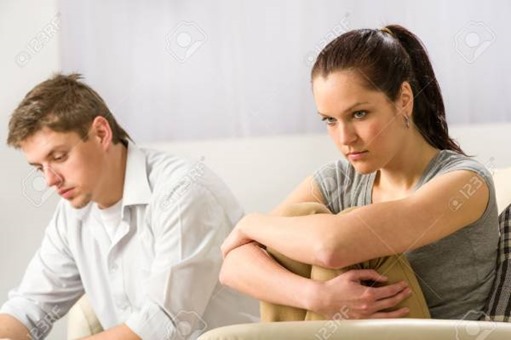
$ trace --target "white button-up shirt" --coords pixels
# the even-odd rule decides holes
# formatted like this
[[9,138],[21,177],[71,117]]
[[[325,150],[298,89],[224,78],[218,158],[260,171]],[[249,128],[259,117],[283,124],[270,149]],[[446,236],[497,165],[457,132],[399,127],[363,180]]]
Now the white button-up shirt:
[[9,299],[2,307],[1,312],[11,314],[25,324],[34,338],[42,338],[49,332],[52,322],[64,315],[83,293],[87,293],[100,322],[105,329],[124,323],[144,339],[169,339],[173,338],[194,339],[205,330],[229,324],[257,321],[257,302],[219,284],[218,277],[222,260],[220,245],[242,215],[241,208],[225,184],[201,162],[186,161],[157,151],[140,149],[129,143],[121,213],[121,223],[111,239],[95,214],[91,213],[92,203],[80,210],[73,209],[65,199],[60,202],[46,232],[42,245],[29,265],[20,286],[9,293]]

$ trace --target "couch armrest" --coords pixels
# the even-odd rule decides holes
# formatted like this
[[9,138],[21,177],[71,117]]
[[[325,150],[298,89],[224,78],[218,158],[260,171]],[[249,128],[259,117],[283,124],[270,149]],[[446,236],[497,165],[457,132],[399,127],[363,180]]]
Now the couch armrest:
[[387,319],[382,320],[301,321],[287,322],[276,322],[234,325],[211,330],[201,336],[197,340],[253,340],[276,339],[311,340],[337,339],[348,340],[371,340],[375,339],[384,340],[428,340],[432,339],[441,340],[470,340],[479,339],[492,340],[509,339],[511,332],[511,323],[505,323],[485,321],[448,320],[428,319]]
[[68,322],[67,339],[77,339],[95,334],[104,331],[92,308],[86,295],[83,295],[77,302],[70,310],[68,316]]

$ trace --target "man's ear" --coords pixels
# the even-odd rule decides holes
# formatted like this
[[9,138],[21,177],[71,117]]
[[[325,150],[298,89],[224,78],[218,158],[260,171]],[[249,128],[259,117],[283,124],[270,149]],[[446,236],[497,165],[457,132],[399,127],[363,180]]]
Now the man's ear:
[[91,138],[95,138],[105,149],[105,150],[111,145],[112,141],[112,131],[110,126],[108,122],[105,118],[101,116],[94,117],[91,127],[91,131],[92,135]]
[[401,86],[399,97],[397,102],[398,106],[398,109],[401,114],[406,115],[410,120],[413,113],[413,109],[414,97],[413,91],[409,82],[404,81]]

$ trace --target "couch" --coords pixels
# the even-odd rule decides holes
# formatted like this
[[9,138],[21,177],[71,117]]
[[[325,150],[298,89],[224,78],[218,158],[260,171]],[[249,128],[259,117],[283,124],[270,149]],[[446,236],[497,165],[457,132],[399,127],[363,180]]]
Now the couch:
[[[278,204],[300,181],[324,163],[340,156],[326,135],[301,135],[252,138],[229,140],[155,143],[142,145],[197,159],[201,159],[224,179],[247,211],[267,211]],[[272,324],[237,325],[208,332],[201,339],[370,339],[490,339],[511,339],[511,323],[501,323],[474,321],[444,320],[394,319],[396,320],[363,320],[308,322],[295,322]],[[485,134],[486,139],[499,138],[494,131],[499,127],[492,127],[491,132],[485,133],[483,128],[462,127],[453,133],[468,154],[473,155],[494,172],[499,212],[511,203],[511,156],[504,147],[491,149],[473,140]],[[102,330],[85,296],[70,311],[68,323],[68,339],[74,339]],[[231,335],[234,331],[235,336],[226,336],[226,331]],[[499,135],[507,139],[508,133]],[[503,145],[510,145],[507,140]]]

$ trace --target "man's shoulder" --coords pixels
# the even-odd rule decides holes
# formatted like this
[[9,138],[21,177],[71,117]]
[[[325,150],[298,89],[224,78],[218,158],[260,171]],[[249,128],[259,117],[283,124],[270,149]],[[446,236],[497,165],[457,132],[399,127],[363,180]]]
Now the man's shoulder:
[[227,184],[205,163],[204,157],[197,159],[183,157],[152,149],[142,149],[146,155],[147,169],[149,182],[155,197],[163,192],[168,195],[183,197],[185,193],[188,195],[199,195],[206,192],[213,197],[220,201],[234,202],[236,200]]
[[211,170],[206,165],[203,158],[199,159],[195,159],[183,157],[159,150],[142,148],[142,149],[146,157],[146,163],[148,179],[152,187],[160,185],[168,185],[175,184],[185,178],[192,178],[197,179],[205,174],[212,174]]

